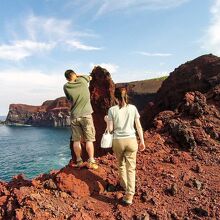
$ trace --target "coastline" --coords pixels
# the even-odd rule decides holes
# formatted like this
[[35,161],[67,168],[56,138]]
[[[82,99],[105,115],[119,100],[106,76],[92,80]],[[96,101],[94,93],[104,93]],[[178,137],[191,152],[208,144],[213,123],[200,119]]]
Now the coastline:
[[32,125],[23,124],[19,123],[8,123],[5,121],[1,121],[0,119],[0,125],[12,126],[19,127],[32,127]]
[[23,124],[19,123],[9,123],[3,122],[3,125],[11,126],[20,127],[32,127],[32,125]]

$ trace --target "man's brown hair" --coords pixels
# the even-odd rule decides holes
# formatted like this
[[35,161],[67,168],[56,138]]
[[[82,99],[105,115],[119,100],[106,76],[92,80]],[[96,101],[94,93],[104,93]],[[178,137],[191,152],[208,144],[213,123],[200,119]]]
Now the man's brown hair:
[[71,79],[71,75],[74,74],[76,74],[73,70],[69,69],[70,70],[66,70],[64,74],[66,79],[69,80]]

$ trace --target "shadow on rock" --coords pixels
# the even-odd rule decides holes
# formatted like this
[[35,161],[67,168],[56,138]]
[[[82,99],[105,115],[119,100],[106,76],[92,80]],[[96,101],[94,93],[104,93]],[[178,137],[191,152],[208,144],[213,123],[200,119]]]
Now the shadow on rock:
[[76,198],[85,197],[89,196],[101,201],[108,203],[115,204],[115,200],[110,198],[105,195],[105,190],[107,186],[106,176],[106,172],[104,169],[100,168],[99,167],[96,171],[88,169],[87,167],[77,168],[72,168],[67,166],[59,171],[56,176],[55,179],[57,185],[60,190],[68,193],[74,197]]

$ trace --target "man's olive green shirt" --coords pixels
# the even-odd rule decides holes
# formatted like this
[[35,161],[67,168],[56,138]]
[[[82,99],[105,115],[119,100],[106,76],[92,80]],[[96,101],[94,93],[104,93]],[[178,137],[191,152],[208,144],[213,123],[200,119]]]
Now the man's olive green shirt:
[[72,105],[71,110],[71,115],[73,118],[77,118],[86,116],[92,114],[93,110],[91,104],[90,98],[89,83],[90,79],[89,76],[80,76],[73,82],[68,82],[64,85],[63,90],[64,88],[64,92],[68,100],[71,101]]

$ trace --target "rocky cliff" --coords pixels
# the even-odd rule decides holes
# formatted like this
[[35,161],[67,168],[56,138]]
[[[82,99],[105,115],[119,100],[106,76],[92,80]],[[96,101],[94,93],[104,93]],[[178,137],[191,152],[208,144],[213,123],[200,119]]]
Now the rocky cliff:
[[55,127],[62,126],[66,126],[70,125],[70,102],[69,104],[65,97],[62,97],[55,100],[52,100],[46,101],[40,106],[33,106],[21,104],[11,104],[9,107],[9,111],[6,119],[6,123],[9,125],[24,125],[45,126],[51,126]]

